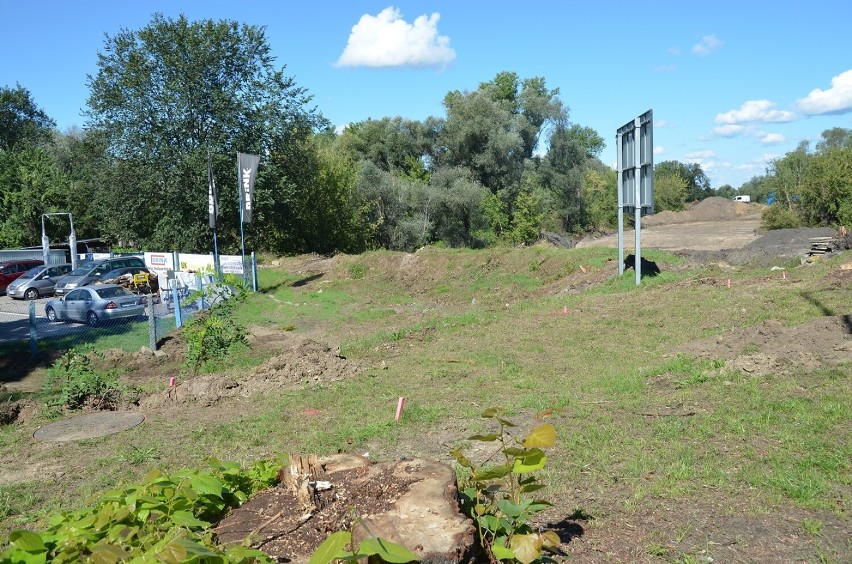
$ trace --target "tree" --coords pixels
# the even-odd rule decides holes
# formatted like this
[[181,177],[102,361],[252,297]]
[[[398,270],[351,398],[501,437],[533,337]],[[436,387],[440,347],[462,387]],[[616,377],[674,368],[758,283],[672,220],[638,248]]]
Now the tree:
[[[297,144],[328,124],[315,110],[307,107],[311,98],[276,66],[263,28],[224,20],[188,21],[184,15],[172,20],[156,13],[148,25],[137,31],[122,29],[116,36],[107,36],[95,76],[89,76],[88,128],[105,136],[108,178],[98,189],[98,197],[106,202],[104,212],[111,220],[111,233],[145,244],[184,251],[208,251],[210,238],[207,226],[207,153],[213,154],[214,170],[220,187],[231,185],[236,151],[268,156],[286,151],[289,144]],[[247,225],[248,237],[261,249],[269,238],[251,236],[280,228],[271,212],[281,194],[276,190],[282,173],[298,178],[298,162],[290,161],[290,170],[277,166],[285,158],[262,160],[256,187],[256,202],[252,223]],[[221,243],[234,250],[238,243],[238,212],[235,197],[220,199]]]
[[548,90],[543,78],[538,77],[521,81],[515,73],[503,72],[497,75],[493,81],[481,83],[476,91],[463,93],[458,91],[449,92],[444,99],[447,116],[440,142],[446,148],[438,164],[454,167],[461,166],[470,170],[475,180],[496,194],[504,192],[508,205],[519,190],[525,161],[532,157],[542,133],[549,125],[567,116],[558,95],[558,89]]
[[676,211],[683,210],[688,191],[687,182],[678,172],[672,173],[665,171],[659,172],[655,171],[654,178],[654,207],[656,212],[667,211],[665,210]]
[[712,189],[709,180],[699,164],[695,163],[682,163],[678,161],[663,161],[654,166],[655,173],[674,175],[679,175],[686,183],[687,190],[686,201],[699,201],[713,195]]
[[718,197],[722,197],[728,199],[732,199],[739,194],[737,192],[730,184],[725,184],[717,189],[715,195]]
[[30,92],[17,84],[14,89],[7,87],[0,88],[0,150],[12,150],[18,147],[39,145],[49,142],[56,124],[45,112],[38,107],[32,98]]
[[836,127],[831,129],[823,131],[821,135],[822,139],[816,146],[816,151],[819,153],[834,148],[852,148],[852,129],[848,129]]

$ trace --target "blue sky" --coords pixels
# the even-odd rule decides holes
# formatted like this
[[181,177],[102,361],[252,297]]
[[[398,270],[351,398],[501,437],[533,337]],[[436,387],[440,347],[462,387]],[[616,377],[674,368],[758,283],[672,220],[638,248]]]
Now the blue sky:
[[804,140],[815,143],[823,130],[835,127],[852,128],[852,4],[845,0],[672,2],[480,1],[255,1],[185,0],[86,1],[0,0],[3,28],[0,38],[0,86],[22,85],[62,130],[85,124],[80,114],[87,96],[86,75],[96,73],[97,53],[103,49],[105,35],[146,26],[155,11],[174,18],[183,12],[189,19],[224,18],[264,26],[279,65],[313,96],[318,109],[337,126],[366,119],[398,116],[420,120],[432,115],[444,118],[443,97],[452,90],[473,90],[502,71],[515,71],[521,78],[544,77],[549,88],[558,88],[572,122],[595,129],[608,142],[602,160],[615,163],[615,129],[651,108],[654,112],[655,161],[699,162],[715,188],[727,183],[735,187],[765,170],[767,160],[784,155]]

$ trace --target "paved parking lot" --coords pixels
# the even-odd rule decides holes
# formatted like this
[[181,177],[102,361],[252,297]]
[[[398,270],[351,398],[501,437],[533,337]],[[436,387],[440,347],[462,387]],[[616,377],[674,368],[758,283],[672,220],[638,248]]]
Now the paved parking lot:
[[[54,297],[46,297],[31,301],[14,300],[3,294],[0,298],[0,343],[26,340],[30,339],[29,307],[31,303],[34,304],[38,338],[67,335],[86,331],[90,328],[83,323],[69,322],[49,322],[45,315],[45,305]],[[173,317],[173,312],[166,303],[155,304],[155,314],[158,318],[167,317]]]

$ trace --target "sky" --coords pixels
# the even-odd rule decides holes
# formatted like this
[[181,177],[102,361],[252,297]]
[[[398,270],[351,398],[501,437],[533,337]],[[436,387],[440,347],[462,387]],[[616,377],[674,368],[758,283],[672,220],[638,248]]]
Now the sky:
[[715,189],[727,184],[736,188],[756,175],[765,174],[767,163],[795,149],[804,140],[813,148],[823,131],[834,127],[852,128],[852,4],[846,0],[784,0],[607,2],[468,0],[325,1],[221,0],[0,0],[0,87],[23,86],[62,131],[86,125],[82,113],[89,93],[87,76],[95,76],[105,37],[147,26],[156,11],[171,19],[183,14],[192,20],[227,19],[264,27],[278,66],[311,94],[317,109],[339,129],[352,122],[398,116],[415,120],[446,116],[442,101],[449,91],[471,91],[505,70],[524,78],[543,77],[548,89],[557,89],[573,123],[596,130],[607,143],[600,159],[615,166],[615,130],[649,109],[653,110],[654,160],[699,163]]

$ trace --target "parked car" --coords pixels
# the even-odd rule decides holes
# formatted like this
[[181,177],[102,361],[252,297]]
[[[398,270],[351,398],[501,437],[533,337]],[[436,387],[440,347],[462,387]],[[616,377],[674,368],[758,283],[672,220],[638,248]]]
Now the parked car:
[[97,261],[85,262],[81,264],[67,275],[58,280],[55,286],[55,291],[56,295],[61,296],[78,287],[83,286],[102,279],[104,275],[119,268],[128,267],[145,267],[144,259],[138,257],[116,257]]
[[54,294],[54,287],[57,280],[71,271],[71,265],[66,263],[57,265],[43,265],[33,268],[26,272],[9,285],[7,289],[7,295],[14,299],[21,299],[32,300],[40,297]]
[[73,289],[61,298],[50,300],[45,307],[45,313],[49,321],[82,321],[92,326],[96,326],[103,322],[119,319],[132,318],[143,315],[145,306],[142,304],[141,297],[131,293],[121,286],[114,284],[105,284]]
[[15,260],[0,262],[0,293],[6,292],[7,288],[11,283],[31,269],[37,266],[45,264],[42,260],[32,259],[23,259],[19,260]]

